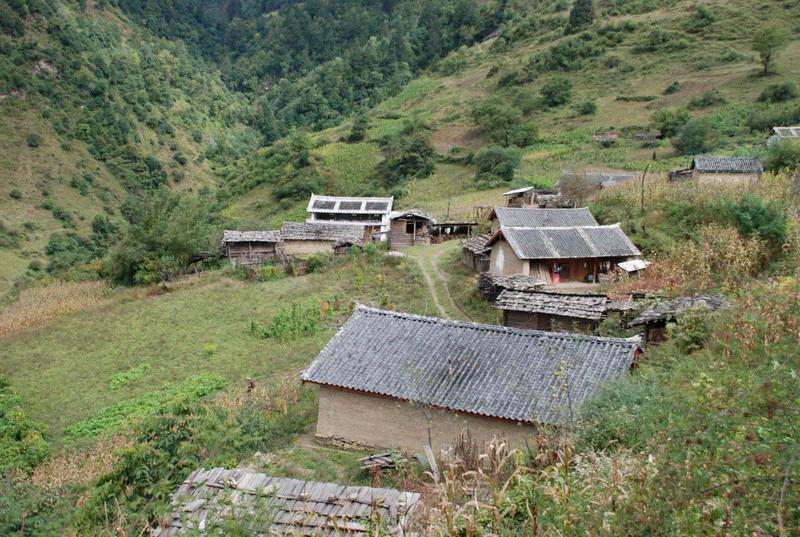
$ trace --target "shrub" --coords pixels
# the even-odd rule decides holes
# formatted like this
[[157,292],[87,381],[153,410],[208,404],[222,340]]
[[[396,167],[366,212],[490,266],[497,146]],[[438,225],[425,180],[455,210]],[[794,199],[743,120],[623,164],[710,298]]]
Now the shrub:
[[679,81],[675,81],[672,83],[664,89],[662,93],[665,95],[671,95],[676,93],[680,91],[681,85]]
[[788,101],[798,97],[798,92],[796,84],[788,80],[787,82],[775,84],[771,84],[764,89],[760,95],[758,100],[762,102],[777,103]]
[[717,89],[713,88],[694,98],[689,101],[688,107],[691,109],[704,108],[721,104],[724,104],[726,101],[721,95]]
[[541,89],[540,92],[546,105],[553,107],[563,105],[569,103],[572,97],[572,84],[570,80],[562,77],[550,79]]
[[669,30],[657,26],[652,29],[634,46],[633,50],[640,53],[655,52],[670,52],[684,49],[690,46],[691,42],[687,39],[683,33]]
[[568,22],[567,31],[574,32],[591,24],[594,20],[594,9],[592,0],[575,0],[575,2],[570,13]]
[[326,252],[319,252],[312,255],[307,258],[308,270],[312,273],[317,273],[326,271],[331,265],[333,261],[333,254]]
[[15,189],[14,189],[9,192],[9,197],[16,200],[21,200],[22,198],[22,194],[19,190]]
[[778,106],[765,109],[755,110],[751,112],[747,119],[747,127],[753,131],[769,131],[775,126],[785,126],[792,125],[800,121],[800,106]]
[[504,147],[493,145],[482,149],[477,153],[474,160],[477,169],[475,178],[479,181],[491,183],[498,181],[508,182],[513,180],[516,168],[520,165],[522,155],[520,150],[516,146]]
[[685,110],[664,108],[657,111],[650,117],[653,125],[659,132],[660,138],[667,138],[676,135],[680,130],[684,126],[691,120],[691,114]]
[[580,115],[592,115],[596,114],[598,109],[596,101],[586,101],[580,104],[577,110]]
[[39,147],[43,140],[41,136],[35,133],[27,134],[26,141],[27,145],[32,148]]
[[674,147],[683,155],[694,155],[711,151],[717,147],[718,143],[717,133],[711,124],[707,121],[693,119],[688,122],[673,141]]
[[477,124],[483,127],[487,130],[491,141],[506,146],[514,145],[525,146],[532,144],[538,139],[538,129],[533,122],[524,120],[521,111],[503,99],[497,98],[490,98],[476,105],[472,111],[473,118]]
[[778,140],[769,147],[765,164],[767,168],[772,171],[789,170],[800,170],[800,141],[796,140],[789,139],[785,140]]
[[115,390],[125,386],[132,382],[141,378],[151,369],[151,365],[148,363],[143,363],[129,369],[112,375],[110,379],[109,386],[110,390]]
[[369,119],[363,112],[356,115],[353,122],[350,132],[347,137],[347,141],[352,143],[361,141],[365,139],[370,124]]
[[318,302],[307,303],[294,301],[287,306],[283,308],[274,316],[269,325],[264,326],[251,319],[251,332],[258,337],[265,339],[275,338],[280,339],[294,339],[302,335],[307,335],[316,333],[320,321],[326,311]]
[[46,428],[42,425],[29,419],[24,412],[21,399],[5,377],[0,375],[0,476],[4,476],[9,471],[13,469],[24,472],[28,472],[43,461],[49,455],[50,449],[44,438]]
[[187,164],[188,160],[188,159],[182,152],[178,151],[173,154],[173,160],[177,162],[178,164],[183,165]]

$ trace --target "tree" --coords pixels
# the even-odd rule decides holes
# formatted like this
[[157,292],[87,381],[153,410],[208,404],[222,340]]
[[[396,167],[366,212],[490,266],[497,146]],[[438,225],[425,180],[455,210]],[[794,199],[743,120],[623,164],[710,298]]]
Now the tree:
[[526,146],[535,142],[538,137],[538,130],[535,124],[529,121],[524,121],[522,112],[503,99],[495,97],[484,101],[474,107],[472,113],[474,121],[487,130],[491,141],[507,147],[511,145]]
[[509,183],[514,177],[514,172],[521,162],[521,152],[516,146],[504,147],[493,145],[479,151],[475,157],[475,161],[477,169],[476,174],[476,180],[488,182],[504,181]]
[[365,139],[367,130],[369,127],[369,118],[361,111],[354,119],[349,135],[347,137],[348,142],[358,142]]
[[589,194],[590,188],[590,183],[585,173],[569,173],[563,175],[559,180],[559,189],[562,200],[569,201],[576,207],[582,206]]
[[568,32],[574,32],[583,28],[591,24],[594,19],[594,12],[592,0],[576,0],[570,13],[569,18],[568,26],[567,28]]
[[654,127],[659,130],[659,134],[661,138],[667,138],[676,135],[680,130],[691,118],[691,114],[685,110],[665,108],[657,111],[652,115],[651,120]]
[[759,55],[761,63],[763,67],[763,76],[768,75],[770,67],[777,53],[789,43],[789,36],[785,30],[771,27],[766,27],[755,33],[752,42],[752,47]]
[[672,142],[675,148],[683,155],[694,155],[707,152],[713,150],[718,144],[716,133],[712,125],[705,121],[699,120],[691,120],[686,125]]
[[766,168],[772,171],[791,170],[800,170],[800,141],[788,139],[778,141],[772,144],[769,149],[766,160]]
[[563,105],[569,103],[572,97],[572,84],[569,79],[562,77],[558,77],[550,80],[541,88],[540,92],[545,103],[551,107]]
[[205,200],[162,188],[152,193],[139,198],[132,198],[127,205],[126,217],[128,221],[125,237],[113,253],[111,271],[115,280],[128,284],[135,283],[150,284],[167,279],[186,267],[189,263],[192,255],[211,248],[211,235],[212,231],[209,208]]

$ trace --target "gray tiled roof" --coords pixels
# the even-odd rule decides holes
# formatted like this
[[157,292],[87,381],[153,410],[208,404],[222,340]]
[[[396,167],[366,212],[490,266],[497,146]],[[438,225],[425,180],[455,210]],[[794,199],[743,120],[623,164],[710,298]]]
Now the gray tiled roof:
[[652,307],[644,311],[631,321],[628,326],[638,326],[663,321],[672,320],[683,310],[694,307],[706,307],[712,310],[717,310],[727,307],[731,304],[726,298],[721,295],[715,294],[707,294],[688,297],[679,297],[657,301]]
[[384,198],[372,197],[349,197],[323,196],[312,194],[306,212],[313,213],[317,212],[328,213],[359,214],[387,214],[391,212],[393,203],[393,197]]
[[469,237],[463,240],[462,244],[463,248],[477,255],[485,253],[488,249],[486,245],[491,236],[489,233],[481,235]]
[[544,209],[536,208],[521,208],[495,207],[489,218],[497,217],[501,226],[506,227],[535,227],[540,228],[547,227],[592,226],[598,225],[588,208],[565,209],[555,208]]
[[[218,468],[207,470],[201,468],[195,471],[183,482],[172,496],[173,514],[167,527],[160,528],[151,533],[155,537],[164,537],[182,534],[185,529],[200,529],[231,516],[252,517],[250,510],[261,508],[269,509],[272,520],[270,528],[263,528],[264,535],[302,535],[322,537],[366,536],[373,518],[378,513],[391,529],[407,526],[408,518],[420,497],[419,493],[361,486],[345,486],[336,484],[271,477],[247,470]],[[264,505],[256,503],[258,497]]]
[[481,275],[484,278],[491,281],[491,284],[505,289],[509,289],[515,291],[524,291],[528,292],[536,290],[547,284],[546,282],[535,277],[523,275],[524,274],[502,275],[489,272]]
[[502,310],[532,313],[539,313],[591,320],[598,320],[603,319],[610,301],[605,295],[575,295],[556,293],[532,292],[524,292],[505,290],[498,297],[495,303],[495,307]]
[[362,241],[364,234],[364,227],[359,225],[345,224],[311,223],[285,222],[281,228],[280,233],[283,240],[306,240],[337,241],[344,240],[358,242]]
[[276,230],[260,231],[246,231],[224,230],[222,243],[250,242],[280,242],[281,240],[280,231]]
[[428,220],[435,225],[436,220],[429,215],[418,209],[410,209],[404,210],[392,211],[389,215],[389,220],[394,220],[400,218],[415,218]]
[[498,230],[489,242],[489,246],[501,238],[505,238],[519,259],[560,259],[583,258],[613,258],[637,256],[641,253],[617,224],[609,226],[562,227],[554,228],[521,228],[509,227]]
[[400,399],[456,411],[529,423],[569,424],[570,409],[575,409],[604,382],[624,376],[634,362],[639,341],[519,329],[385,311],[360,306],[302,375],[304,381]]
[[692,168],[702,172],[721,173],[759,173],[763,171],[763,167],[761,162],[758,158],[717,156],[699,156],[694,158]]

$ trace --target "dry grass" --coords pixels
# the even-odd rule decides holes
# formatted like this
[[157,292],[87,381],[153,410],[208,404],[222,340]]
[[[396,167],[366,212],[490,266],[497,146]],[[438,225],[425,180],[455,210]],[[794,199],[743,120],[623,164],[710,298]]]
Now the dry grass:
[[63,450],[36,468],[30,479],[31,484],[48,488],[59,488],[69,485],[75,485],[86,484],[103,474],[110,472],[114,463],[116,450],[131,446],[131,440],[124,434],[114,436],[105,437],[90,445]]
[[18,300],[0,313],[0,337],[23,331],[31,327],[43,324],[59,316],[84,310],[104,304],[108,302],[108,288],[106,283],[98,281],[90,282],[69,282],[59,281],[47,286],[28,289],[22,292]]

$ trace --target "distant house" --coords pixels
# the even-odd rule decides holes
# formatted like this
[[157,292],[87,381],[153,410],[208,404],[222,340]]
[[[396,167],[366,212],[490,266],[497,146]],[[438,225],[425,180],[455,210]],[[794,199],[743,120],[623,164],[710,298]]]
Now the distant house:
[[580,226],[594,226],[598,225],[588,208],[560,209],[520,208],[495,207],[487,217],[491,225],[491,230],[493,234],[502,227],[529,227],[534,228]]
[[[640,177],[642,173],[622,170],[600,171],[594,171],[576,172],[565,170],[562,173],[562,178],[570,176],[583,176],[586,180],[587,187],[591,190],[600,190],[614,186],[620,183],[634,180]],[[561,179],[558,183],[560,187]]]
[[568,282],[597,282],[599,273],[608,273],[614,264],[641,256],[640,252],[617,224],[608,226],[585,226],[536,228],[502,227],[495,232],[487,244],[492,249],[490,257],[490,272],[502,275],[521,274],[534,277],[548,284],[556,284]]
[[280,232],[276,230],[264,231],[245,231],[225,230],[223,234],[222,249],[229,259],[231,264],[234,268],[238,266],[258,265],[278,259],[281,255],[279,247],[281,240]]
[[392,210],[393,198],[319,196],[312,193],[307,209],[308,214],[307,223],[324,223],[342,225],[358,225],[363,227],[365,239],[377,238],[384,241],[389,230],[389,216]]
[[317,440],[364,447],[391,447],[417,452],[430,441],[434,450],[450,445],[467,428],[480,443],[504,436],[511,444],[522,445],[527,437],[535,432],[537,424],[570,426],[572,413],[605,382],[623,377],[635,363],[639,350],[638,339],[631,340],[513,329],[499,326],[441,319],[381,310],[360,306],[301,376],[305,382],[319,385],[319,411],[316,432]]
[[681,297],[659,300],[650,308],[642,312],[629,323],[629,327],[644,327],[645,342],[652,343],[658,343],[664,341],[667,335],[666,328],[668,323],[675,322],[682,312],[689,308],[702,307],[714,311],[728,307],[731,303],[721,295],[715,294],[706,294],[687,297]]
[[436,220],[421,211],[414,209],[403,211],[395,211],[390,214],[389,218],[390,224],[388,241],[390,249],[395,250],[405,247],[417,245],[429,245],[431,241],[431,227],[436,224]]
[[282,252],[286,255],[291,256],[310,254],[318,252],[332,252],[335,244],[342,242],[348,242],[356,244],[364,244],[364,227],[359,225],[319,223],[307,223],[285,222],[280,230]]
[[788,127],[774,127],[772,136],[767,141],[767,145],[770,146],[778,142],[789,139],[792,140],[800,140],[800,126],[790,126]]
[[503,311],[503,324],[508,327],[549,331],[558,331],[592,333],[607,314],[611,301],[606,295],[592,294],[565,294],[539,291],[527,292],[505,290],[496,298],[495,307]]
[[323,537],[363,537],[369,533],[375,520],[380,520],[391,534],[400,537],[405,535],[412,515],[420,497],[420,493],[362,486],[350,486],[269,476],[248,470],[216,468],[208,470],[201,468],[193,472],[178,488],[172,496],[173,514],[158,528],[150,532],[153,537],[171,537],[194,531],[204,535],[215,524],[219,524],[230,518],[254,518],[260,508],[270,527],[261,528],[259,535],[293,535]]
[[506,199],[506,203],[507,207],[529,207],[534,205],[534,200],[536,196],[536,188],[532,186],[511,190],[502,194]]
[[669,177],[671,181],[693,180],[700,184],[730,184],[747,186],[755,184],[763,172],[763,166],[760,160],[756,158],[740,157],[699,156],[694,158],[690,167],[686,169],[670,172]]
[[462,262],[468,267],[477,272],[485,272],[489,270],[489,255],[491,250],[485,245],[491,237],[489,233],[464,239],[462,246]]

